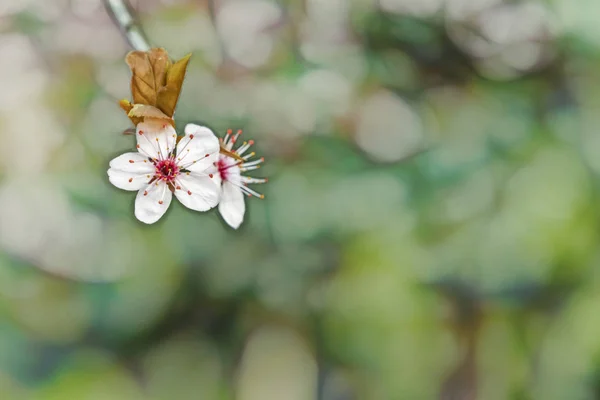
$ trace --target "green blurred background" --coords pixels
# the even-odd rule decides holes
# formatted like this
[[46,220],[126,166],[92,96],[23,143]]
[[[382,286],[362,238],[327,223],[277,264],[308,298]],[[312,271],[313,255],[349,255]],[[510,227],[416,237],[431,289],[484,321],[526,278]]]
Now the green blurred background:
[[505,0],[147,0],[132,3],[152,43],[166,48],[175,59],[194,52],[175,119],[180,127],[189,122],[204,122],[220,133],[241,127],[268,163],[253,176],[269,176],[270,182],[257,188],[267,199],[248,199],[246,220],[239,232],[227,228],[216,212],[192,213],[176,202],[159,223],[147,227],[133,218],[133,195],[110,186],[106,174],[109,159],[133,148],[133,138],[120,133],[131,125],[116,101],[129,97],[126,43],[99,0],[0,0],[0,399],[81,400],[143,399],[270,400],[528,400],[600,399],[600,185],[600,3],[596,0],[513,1]]

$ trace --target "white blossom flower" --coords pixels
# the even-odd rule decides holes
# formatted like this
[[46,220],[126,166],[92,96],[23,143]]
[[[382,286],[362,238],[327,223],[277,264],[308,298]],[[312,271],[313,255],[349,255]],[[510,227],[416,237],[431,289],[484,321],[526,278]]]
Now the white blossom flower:
[[147,118],[144,122],[138,124],[136,130],[137,152],[126,153],[112,160],[108,172],[110,183],[123,190],[138,191],[135,202],[135,217],[146,224],[152,224],[162,217],[170,205],[173,193],[185,207],[198,211],[206,211],[216,206],[220,196],[219,186],[212,178],[211,170],[218,159],[220,146],[218,140],[209,128],[188,123],[185,129],[185,135],[178,143],[175,129],[162,121]]
[[243,158],[244,161],[240,161],[226,155],[220,153],[213,172],[215,176],[215,180],[221,185],[221,199],[219,203],[218,209],[225,222],[235,229],[239,227],[243,221],[245,210],[244,195],[258,197],[262,199],[264,195],[258,193],[247,186],[248,184],[261,183],[267,182],[267,178],[263,179],[253,178],[240,175],[244,172],[251,171],[260,168],[260,164],[264,162],[264,158],[251,161],[249,160],[256,155],[254,152],[244,155],[247,150],[255,143],[252,139],[244,143],[234,151],[233,147],[242,131],[241,130],[232,136],[232,131],[229,129],[223,141],[223,145],[229,150]]

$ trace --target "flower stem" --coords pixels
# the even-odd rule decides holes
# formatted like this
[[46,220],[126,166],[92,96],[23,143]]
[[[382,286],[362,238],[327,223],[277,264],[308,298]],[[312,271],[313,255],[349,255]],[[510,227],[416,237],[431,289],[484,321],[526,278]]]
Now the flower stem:
[[150,44],[139,23],[129,2],[125,0],[103,0],[103,1],[108,13],[113,21],[118,27],[129,44],[134,50],[147,51],[151,48]]

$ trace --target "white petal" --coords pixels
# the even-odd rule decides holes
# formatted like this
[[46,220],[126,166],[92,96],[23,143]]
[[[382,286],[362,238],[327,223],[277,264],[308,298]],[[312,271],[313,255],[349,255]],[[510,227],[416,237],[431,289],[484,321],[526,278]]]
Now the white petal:
[[168,154],[175,148],[176,140],[176,131],[171,125],[162,121],[147,119],[146,121],[137,125],[136,132],[136,138],[139,152],[145,156],[160,160],[168,158]]
[[197,174],[192,172],[188,175],[184,173],[179,176],[176,181],[176,185],[181,189],[175,189],[175,194],[178,200],[186,207],[197,211],[206,211],[216,206],[219,201],[220,193],[220,187],[209,176]]
[[110,161],[108,171],[109,181],[115,186],[121,189],[128,190],[138,190],[146,186],[154,173],[155,166],[147,160],[148,159],[139,153],[126,153]]
[[147,185],[146,189],[141,189],[136,196],[135,205],[135,215],[138,220],[147,224],[151,224],[159,220],[164,214],[168,208],[171,202],[172,194],[165,182],[160,181]]
[[227,181],[225,181],[222,186],[221,200],[218,209],[225,222],[235,229],[239,227],[243,221],[245,210],[244,196],[240,188]]
[[202,136],[203,135],[210,136],[214,136],[216,137],[211,129],[207,127],[191,123],[186,125],[184,129],[184,133],[187,135],[193,134]]
[[181,139],[177,145],[177,160],[180,167],[192,171],[203,172],[212,166],[218,159],[220,147],[218,139],[209,128],[200,126],[193,124],[188,124],[185,128],[186,135]]

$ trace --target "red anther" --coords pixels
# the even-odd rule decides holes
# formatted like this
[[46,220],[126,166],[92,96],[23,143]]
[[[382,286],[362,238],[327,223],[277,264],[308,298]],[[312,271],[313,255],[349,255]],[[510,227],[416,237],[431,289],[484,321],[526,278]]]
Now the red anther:
[[190,140],[194,138],[194,135],[192,134],[189,135],[190,139]]
[[144,133],[141,129],[139,132],[139,135],[142,135]]
[[176,186],[177,191],[178,190],[181,190],[181,187],[180,186]]
[[209,154],[205,154],[205,157],[209,157]]
[[162,202],[164,201],[160,200],[157,202],[161,205],[164,203]]
[[133,178],[129,178],[128,182],[130,182],[130,184],[133,180]]
[[144,196],[148,195],[148,192],[146,191],[145,190],[143,194]]
[[210,176],[208,177],[213,178],[213,174],[212,173],[208,175]]
[[265,158],[263,157],[262,156],[260,160],[263,162],[265,161]]
[[139,150],[140,146],[139,143],[138,145],[137,143],[136,148],[138,148]]
[[242,134],[242,130],[241,129],[237,131],[237,134]]
[[130,163],[134,163],[134,160],[129,160]]
[[231,134],[232,133],[232,129],[228,129],[227,132],[227,134]]
[[188,190],[188,192],[187,190],[188,195],[192,195],[192,192]]
[[248,143],[249,145],[253,145],[254,144],[254,140],[249,140]]

